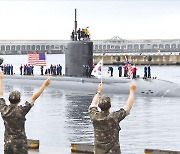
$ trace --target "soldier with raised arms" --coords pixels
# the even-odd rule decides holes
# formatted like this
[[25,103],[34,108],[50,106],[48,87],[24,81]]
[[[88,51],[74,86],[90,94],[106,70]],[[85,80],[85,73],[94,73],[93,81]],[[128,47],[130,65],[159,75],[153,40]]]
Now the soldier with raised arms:
[[30,110],[34,104],[36,100],[50,83],[50,78],[46,79],[42,85],[37,92],[34,93],[29,101],[26,101],[25,105],[17,105],[20,103],[21,99],[21,95],[19,91],[12,91],[9,95],[9,97],[10,105],[7,105],[4,98],[3,97],[3,81],[4,75],[1,71],[0,76],[0,110],[2,118],[4,122],[5,129],[4,138],[4,154],[28,154],[27,137],[25,131],[25,122],[26,118],[25,117],[26,115]]
[[[114,112],[110,112],[111,105],[111,101],[109,97],[107,96],[102,96],[101,98],[101,94],[103,90],[103,85],[101,82],[98,86],[98,90],[93,99],[91,104],[89,108],[89,112],[90,118],[93,124],[94,130],[94,142],[95,148],[94,150],[95,154],[120,154],[121,152],[120,147],[119,136],[119,132],[121,129],[119,125],[120,121],[121,121],[129,114],[134,102],[134,95],[136,88],[136,86],[133,82],[130,86],[130,93],[126,103],[125,106]],[[101,110],[100,113],[98,110],[98,106]]]

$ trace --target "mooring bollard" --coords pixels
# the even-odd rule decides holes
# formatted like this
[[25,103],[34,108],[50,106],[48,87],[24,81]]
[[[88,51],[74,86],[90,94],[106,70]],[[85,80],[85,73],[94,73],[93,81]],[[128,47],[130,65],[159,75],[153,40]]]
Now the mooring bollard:
[[39,149],[39,140],[35,140],[29,139],[27,141],[28,145],[28,149]]
[[166,150],[152,149],[145,149],[144,154],[180,154],[180,151],[176,151]]
[[85,153],[94,154],[94,145],[83,143],[75,144],[77,143],[72,143],[71,146],[71,152],[81,153]]

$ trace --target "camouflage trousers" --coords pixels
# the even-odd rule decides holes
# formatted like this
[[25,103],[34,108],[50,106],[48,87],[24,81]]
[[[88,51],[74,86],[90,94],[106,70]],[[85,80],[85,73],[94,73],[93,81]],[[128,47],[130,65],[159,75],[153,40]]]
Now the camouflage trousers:
[[94,154],[121,154],[121,152],[119,150],[115,151],[110,150],[109,152],[108,150],[108,152],[102,149],[96,149],[95,151],[94,149]]
[[5,141],[4,148],[4,154],[28,154],[28,150],[27,141],[25,140],[12,140],[14,141],[6,142]]
[[112,148],[107,150],[107,149],[100,148],[96,146],[94,150],[94,154],[121,154],[121,152],[120,147],[112,147]]

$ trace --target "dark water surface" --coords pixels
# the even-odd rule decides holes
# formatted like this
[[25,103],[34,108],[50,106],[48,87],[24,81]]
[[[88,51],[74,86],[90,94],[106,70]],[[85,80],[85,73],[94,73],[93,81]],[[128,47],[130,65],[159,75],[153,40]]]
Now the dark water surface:
[[[26,116],[26,131],[28,138],[40,140],[40,154],[70,154],[70,147],[71,143],[93,143],[93,128],[87,112],[89,106],[92,100],[93,96],[87,92],[63,91],[60,86],[58,90],[47,88],[40,98],[36,102],[33,108]],[[121,125],[120,137],[122,154],[143,154],[145,148],[164,149],[175,150],[180,151],[180,135],[179,131],[180,127],[180,98],[162,98],[152,97],[154,98],[140,97],[136,96],[135,103],[130,115],[123,120],[120,125]],[[156,76],[159,78],[168,80],[180,84],[179,77],[180,77],[179,66],[152,66],[152,76]],[[4,96],[8,103],[8,96],[9,92],[16,89],[22,92],[22,104],[32,96],[32,94],[39,88],[26,85],[7,85],[4,88]],[[123,107],[127,99],[128,95],[111,95],[112,107],[111,111],[117,110],[118,108]],[[0,117],[0,153],[3,153],[3,139],[4,127],[2,119]],[[138,66],[138,72],[142,77],[143,71],[143,66]],[[59,58],[55,55],[54,61],[63,61],[64,56]],[[16,66],[16,70],[18,71],[18,65],[15,60],[11,63]],[[115,66],[115,76],[118,74]],[[106,70],[103,72],[108,76]],[[8,59],[14,59],[13,56]],[[39,69],[37,69],[37,74],[39,73]]]

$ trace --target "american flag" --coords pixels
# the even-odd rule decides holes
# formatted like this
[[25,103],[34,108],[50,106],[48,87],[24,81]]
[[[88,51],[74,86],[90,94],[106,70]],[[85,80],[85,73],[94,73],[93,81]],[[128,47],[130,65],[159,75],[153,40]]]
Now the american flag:
[[46,55],[42,53],[38,54],[36,53],[32,53],[34,54],[28,54],[28,63],[29,65],[42,66],[46,66]]

